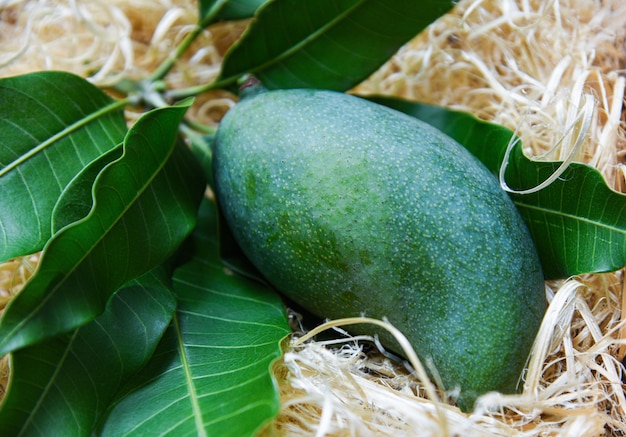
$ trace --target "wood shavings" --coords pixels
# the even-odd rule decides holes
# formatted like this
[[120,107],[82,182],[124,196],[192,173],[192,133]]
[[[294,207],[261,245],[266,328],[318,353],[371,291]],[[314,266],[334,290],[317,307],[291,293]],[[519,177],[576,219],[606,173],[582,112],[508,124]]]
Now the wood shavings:
[[33,274],[39,261],[39,254],[27,256],[5,262],[0,264],[0,315],[12,296],[18,293],[23,286]]
[[[332,349],[317,341],[290,348],[274,368],[280,388],[282,405],[279,417],[264,430],[262,435],[393,436],[431,435],[436,436],[625,436],[626,401],[621,380],[624,370],[620,362],[626,354],[626,287],[622,271],[548,282],[547,295],[551,305],[531,355],[521,395],[485,394],[472,414],[464,414],[444,401],[428,399],[423,386],[404,367],[378,355],[364,353],[361,346],[351,341]],[[624,108],[626,60],[626,3],[621,0],[461,0],[455,9],[405,46],[354,93],[394,95],[474,113],[479,117],[517,130],[528,155],[548,159],[560,159],[570,154],[578,138],[567,131],[580,112],[581,102],[592,96],[596,105],[577,159],[598,168],[613,187],[626,192],[626,118]],[[15,0],[3,3],[0,13],[0,77],[44,69],[63,69],[83,76],[99,85],[110,84],[122,76],[146,76],[190,30],[197,17],[197,4],[188,0],[119,0],[109,1]],[[224,53],[245,28],[245,23],[219,24],[204,32],[189,54],[177,64],[168,79],[169,86],[176,87],[210,82],[217,76]],[[234,102],[226,92],[200,96],[189,113],[191,119],[213,125]],[[0,265],[0,290],[16,290],[28,279],[26,259]],[[7,373],[6,359],[0,366],[0,392]],[[449,394],[438,393],[445,400]]]
[[[0,317],[10,299],[20,291],[33,274],[39,261],[39,255],[35,254],[8,261],[4,263],[0,263]],[[10,372],[8,356],[0,357],[0,402],[6,391]]]

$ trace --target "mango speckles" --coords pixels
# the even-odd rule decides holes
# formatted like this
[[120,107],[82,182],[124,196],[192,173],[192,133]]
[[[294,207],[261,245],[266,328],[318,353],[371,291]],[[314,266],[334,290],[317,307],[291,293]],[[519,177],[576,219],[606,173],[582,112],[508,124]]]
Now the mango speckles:
[[[545,309],[545,295],[542,272],[532,240],[513,203],[500,188],[494,176],[462,146],[421,121],[354,96],[327,91],[285,90],[253,93],[228,112],[220,124],[214,147],[214,174],[219,205],[240,247],[268,281],[291,299],[321,317],[336,318],[364,315],[387,319],[405,334],[424,362],[432,363],[448,390],[460,389],[458,404],[469,410],[478,396],[489,391],[514,392]],[[353,332],[379,335],[384,345],[392,350],[398,347],[389,334],[360,324]]]

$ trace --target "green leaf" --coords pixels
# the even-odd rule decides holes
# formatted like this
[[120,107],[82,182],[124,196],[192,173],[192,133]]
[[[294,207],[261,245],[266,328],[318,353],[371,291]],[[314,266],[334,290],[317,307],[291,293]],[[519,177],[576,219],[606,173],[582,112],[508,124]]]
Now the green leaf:
[[244,19],[252,17],[258,8],[268,0],[199,0],[199,12],[200,24],[203,28],[217,20],[235,20]]
[[130,130],[125,138],[123,155],[105,167],[96,178],[93,188],[93,206],[86,218],[65,227],[56,233],[44,249],[37,272],[9,305],[0,320],[0,355],[74,328],[91,320],[104,310],[105,304],[113,292],[126,282],[151,270],[171,255],[194,227],[197,208],[205,186],[201,170],[188,149],[178,140],[178,126],[189,103],[180,106],[158,109],[145,114]]
[[398,49],[432,22],[452,8],[454,0],[346,0],[339,2],[335,0],[273,0],[259,10],[255,20],[241,38],[226,55],[218,81],[222,84],[231,84],[244,74],[254,74],[268,89],[285,88],[320,88],[344,91],[360,83],[391,57]]
[[116,293],[101,316],[73,332],[16,352],[11,357],[11,379],[8,391],[0,410],[0,435],[9,436],[45,435],[50,436],[85,436],[90,435],[96,421],[106,408],[123,382],[140,369],[151,356],[171,320],[176,305],[169,277],[163,268],[158,269],[130,282]]
[[87,164],[121,142],[126,132],[126,124],[123,112],[124,101],[115,101],[85,80],[72,74],[61,72],[39,72],[0,80],[0,170],[0,262],[16,256],[33,253],[40,250],[51,237],[51,214],[59,196],[69,182]]
[[[510,194],[526,222],[542,260],[545,276],[549,279],[566,278],[577,274],[611,272],[626,266],[626,196],[616,192],[609,187],[601,174],[595,168],[579,163],[571,163],[566,171],[546,188],[531,194]],[[557,171],[560,162],[537,162],[529,160],[523,153],[521,147],[517,145],[507,168],[506,179],[509,186],[518,190],[535,187]]]
[[124,148],[120,145],[108,151],[90,163],[69,182],[61,194],[53,210],[51,224],[53,234],[57,232],[64,227],[81,219],[87,216],[91,210],[93,206],[92,198],[90,194],[94,183],[97,177],[105,166],[115,160],[120,158]]
[[[550,279],[566,278],[577,274],[606,272],[618,270],[626,265],[626,196],[616,192],[609,187],[600,172],[591,166],[573,162],[560,177],[541,190],[530,194],[509,193],[530,230],[542,262],[545,278]],[[507,147],[514,136],[513,132],[501,126],[480,120],[470,114],[434,106],[392,98],[376,96],[372,100],[426,121],[460,142],[482,161],[497,176],[505,159]],[[518,191],[537,186],[554,174],[561,163],[534,161],[524,155],[522,145],[518,142],[513,149],[506,168],[505,179],[509,187]]]
[[194,257],[176,272],[174,282],[178,295],[179,305],[173,322],[148,365],[126,389],[104,422],[100,434],[106,436],[167,435],[177,436],[186,435],[245,436],[253,435],[260,426],[278,413],[279,405],[277,389],[269,371],[269,366],[281,353],[279,342],[290,332],[284,308],[279,297],[269,289],[225,270],[217,256],[215,214],[214,206],[206,201],[191,246],[195,248]]

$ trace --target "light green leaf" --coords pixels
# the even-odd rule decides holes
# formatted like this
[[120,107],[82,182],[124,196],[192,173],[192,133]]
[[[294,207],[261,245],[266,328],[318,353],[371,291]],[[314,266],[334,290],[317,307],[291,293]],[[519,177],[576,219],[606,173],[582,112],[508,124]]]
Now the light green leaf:
[[30,345],[88,322],[102,312],[110,295],[124,283],[147,272],[161,263],[174,252],[195,225],[196,211],[205,186],[201,170],[188,149],[178,140],[178,126],[189,103],[180,106],[158,109],[145,114],[130,130],[125,138],[123,155],[105,167],[96,178],[93,188],[93,207],[85,218],[61,229],[45,247],[37,272],[21,292],[11,302],[0,320],[0,354]]
[[123,113],[124,101],[115,101],[85,80],[69,73],[59,72],[39,72],[26,75],[0,79],[0,182],[0,262],[16,256],[33,253],[40,250],[51,236],[51,214],[59,196],[71,179],[91,161],[120,143],[126,131],[126,124]]
[[217,256],[214,206],[206,204],[199,221],[201,225],[197,231],[191,245],[196,248],[193,259],[176,272],[174,282],[178,295],[179,304],[174,321],[149,364],[125,391],[103,423],[100,435],[117,437],[143,435],[194,436],[198,435],[233,436],[251,436],[264,423],[276,415],[279,407],[277,390],[268,368],[281,353],[279,342],[290,332],[283,304],[274,292],[256,283],[226,271]]
[[330,0],[303,1],[299,0],[272,0],[259,9],[256,18],[246,32],[227,54],[224,60],[218,82],[224,85],[231,84],[244,74],[254,74],[268,89],[283,88],[319,88],[345,91],[361,82],[388,60],[399,48],[436,19],[452,8],[454,0],[346,0],[342,1]]
[[162,267],[128,283],[112,298],[103,314],[93,321],[72,332],[16,352],[11,357],[11,376],[9,388],[0,410],[0,436],[86,436],[90,435],[98,418],[107,407],[122,383],[140,369],[150,357],[171,320],[176,305],[168,273]]

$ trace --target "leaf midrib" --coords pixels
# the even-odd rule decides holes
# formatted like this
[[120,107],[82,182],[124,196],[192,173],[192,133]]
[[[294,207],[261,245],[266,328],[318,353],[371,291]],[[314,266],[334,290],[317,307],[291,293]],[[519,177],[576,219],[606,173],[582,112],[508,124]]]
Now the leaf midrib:
[[[333,19],[306,37],[296,44],[288,48],[266,62],[258,65],[247,72],[254,73],[260,70],[266,69],[270,66],[275,65],[292,56],[296,52],[310,44],[311,42],[316,40],[324,34],[329,29],[335,26],[342,21],[355,10],[363,5],[367,0],[361,0],[357,2],[343,13],[338,15]],[[230,77],[238,77],[243,72],[240,72]]]
[[40,408],[48,393],[54,385],[58,375],[68,357],[79,331],[80,330],[76,329],[69,340],[61,358],[57,363],[54,371],[50,379],[43,389],[33,409],[29,411],[29,415],[28,418],[23,425],[18,437],[23,436],[29,426],[32,422],[37,412]]
[[[40,310],[57,292],[67,280],[93,251],[98,245],[110,232],[128,211],[143,194],[156,177],[162,170],[169,158],[173,152],[176,141],[175,138],[170,145],[169,153],[160,163],[153,175],[140,188],[116,218],[87,248],[82,256],[78,258],[76,263],[67,272],[63,277],[63,280],[59,281],[31,312],[18,323],[10,330],[2,341],[0,341],[0,350],[14,338],[14,333],[18,331],[38,314]],[[86,217],[64,228],[58,235],[62,235],[89,221],[94,215],[98,205],[96,197],[92,199],[94,200],[92,209]],[[94,188],[102,174],[109,168],[123,160],[127,154],[125,149],[124,152],[120,158],[113,161],[104,168],[94,183]],[[39,264],[41,265],[47,255],[45,247]],[[49,245],[53,245],[58,240],[54,238],[50,240]]]
[[177,339],[179,353],[181,361],[181,365],[187,384],[188,390],[198,437],[207,437],[206,431],[203,423],[201,409],[199,404],[198,397],[193,380],[189,363],[182,335],[182,331],[179,322],[178,315],[176,312],[173,317],[173,323],[175,328]]
[[124,99],[111,102],[106,106],[94,112],[87,115],[63,129],[18,158],[0,170],[0,177],[2,177],[25,162],[38,154],[55,143],[75,132],[101,117],[118,109],[127,105],[129,101],[128,99]]
[[536,211],[553,216],[557,216],[573,220],[584,223],[611,231],[626,236],[626,229],[614,226],[604,224],[600,222],[572,214],[543,207],[531,205],[514,199],[514,204],[519,208],[524,208],[530,210]]

